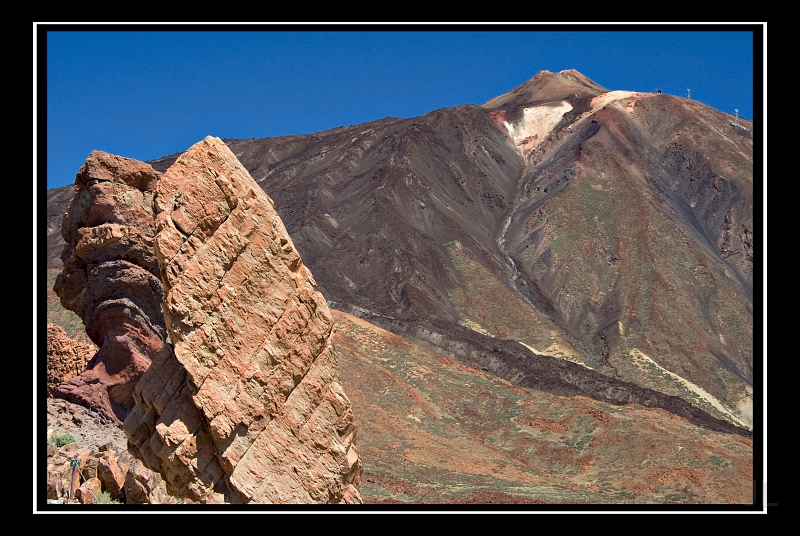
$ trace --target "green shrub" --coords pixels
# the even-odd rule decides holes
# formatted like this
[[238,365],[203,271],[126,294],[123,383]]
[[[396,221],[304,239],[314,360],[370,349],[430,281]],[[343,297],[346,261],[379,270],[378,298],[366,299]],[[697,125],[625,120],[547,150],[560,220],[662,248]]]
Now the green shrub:
[[76,443],[75,438],[70,434],[66,433],[56,437],[56,445],[59,447],[72,443]]
[[111,498],[109,492],[105,491],[101,491],[96,495],[97,503],[100,504],[121,504],[120,502]]

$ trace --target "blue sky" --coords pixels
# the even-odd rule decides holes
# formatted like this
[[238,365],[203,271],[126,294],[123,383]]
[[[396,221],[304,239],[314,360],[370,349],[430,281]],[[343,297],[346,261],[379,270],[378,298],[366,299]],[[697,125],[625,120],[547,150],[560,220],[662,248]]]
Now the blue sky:
[[262,31],[246,31],[240,26],[211,26],[206,29],[229,31],[180,31],[180,26],[117,27],[105,26],[59,27],[68,31],[47,31],[46,80],[37,80],[38,92],[46,92],[47,188],[69,185],[88,154],[95,149],[145,161],[183,151],[207,135],[225,138],[257,138],[316,132],[391,116],[406,118],[419,116],[436,109],[469,103],[481,104],[524,83],[541,70],[575,69],[609,90],[661,91],[684,97],[690,88],[692,98],[725,112],[753,118],[754,54],[752,32],[731,30],[729,26],[677,27],[620,26],[562,27],[502,26],[475,32],[475,27],[445,26],[409,31],[409,27],[368,26],[351,32],[327,25],[324,31],[300,30],[290,25],[260,27]]

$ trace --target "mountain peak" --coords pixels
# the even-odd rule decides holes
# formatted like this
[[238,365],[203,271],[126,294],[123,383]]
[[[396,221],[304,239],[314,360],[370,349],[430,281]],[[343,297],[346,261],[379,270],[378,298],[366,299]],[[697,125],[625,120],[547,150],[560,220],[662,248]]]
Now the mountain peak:
[[493,109],[503,105],[509,105],[514,106],[563,100],[570,98],[589,96],[593,97],[609,91],[572,68],[555,73],[547,70],[541,71],[528,81],[507,93],[494,98],[481,106],[487,109]]

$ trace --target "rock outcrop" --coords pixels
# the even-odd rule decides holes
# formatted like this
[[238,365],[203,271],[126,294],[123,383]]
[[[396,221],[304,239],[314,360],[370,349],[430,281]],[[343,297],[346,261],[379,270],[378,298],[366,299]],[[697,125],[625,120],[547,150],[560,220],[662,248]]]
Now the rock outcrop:
[[[161,476],[147,468],[127,451],[118,452],[110,443],[102,446],[97,450],[73,443],[53,449],[52,455],[48,456],[46,494],[49,501],[74,502],[85,504],[95,504],[101,502],[101,492],[108,494],[108,499],[115,502],[130,504],[165,504],[176,501],[167,495],[166,485]],[[75,460],[77,471],[73,498],[68,496],[75,471],[70,463]]]
[[100,410],[121,424],[133,406],[133,387],[149,365],[151,357],[162,349],[167,338],[162,309],[163,291],[158,265],[153,252],[154,219],[153,198],[160,174],[148,164],[94,150],[76,176],[74,197],[62,222],[62,232],[66,245],[62,254],[63,269],[54,287],[64,307],[77,313],[83,320],[88,335],[99,348],[84,372],[54,389],[54,396]]
[[86,370],[87,365],[98,349],[92,345],[69,338],[63,328],[54,324],[47,324],[47,388],[49,397],[59,385],[79,375]]
[[189,500],[210,503],[361,503],[359,483],[362,467],[354,442],[355,430],[351,407],[338,378],[337,357],[332,345],[334,325],[329,309],[312,276],[301,259],[271,201],[221,140],[209,136],[185,152],[157,181],[155,250],[164,284],[166,325],[171,343],[153,354],[152,364],[135,388],[136,405],[124,424],[131,451],[163,476],[172,494]]

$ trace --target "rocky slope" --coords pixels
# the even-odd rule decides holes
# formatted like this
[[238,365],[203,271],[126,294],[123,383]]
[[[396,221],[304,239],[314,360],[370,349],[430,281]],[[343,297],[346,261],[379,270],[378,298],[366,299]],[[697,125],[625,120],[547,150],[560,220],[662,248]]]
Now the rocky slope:
[[364,464],[361,490],[365,504],[515,504],[522,508],[549,508],[524,505],[569,503],[576,504],[745,504],[752,502],[753,440],[741,435],[706,429],[667,411],[634,404],[603,403],[583,395],[563,396],[544,390],[521,387],[479,368],[464,366],[457,359],[384,330],[360,318],[334,310],[337,332],[335,338],[345,390],[349,393],[359,425],[359,446]]
[[47,415],[47,457],[45,493],[49,504],[155,504],[178,503],[178,499],[168,495],[165,483],[158,473],[153,473],[127,451],[127,441],[124,433],[117,423],[103,414],[65,400],[48,399],[46,407]]

